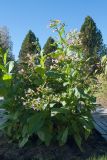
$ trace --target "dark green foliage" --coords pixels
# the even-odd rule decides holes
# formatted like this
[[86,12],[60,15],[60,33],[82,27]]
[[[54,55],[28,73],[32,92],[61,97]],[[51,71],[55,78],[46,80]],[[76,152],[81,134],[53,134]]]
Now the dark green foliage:
[[85,19],[85,20],[82,26],[80,32],[81,30],[81,34],[82,46],[84,50],[85,54],[84,56],[87,58],[91,57],[96,56],[96,55],[101,53],[102,45],[103,41],[102,39],[102,35],[100,31],[97,27],[96,24],[93,19],[89,16],[88,15]]
[[26,36],[22,44],[21,49],[19,55],[19,60],[22,61],[26,60],[26,58],[28,54],[31,55],[39,54],[41,49],[39,42],[39,40],[31,30],[30,29]]
[[52,58],[50,57],[51,53],[55,52],[57,48],[57,44],[53,38],[51,37],[49,37],[46,43],[43,48],[44,50],[44,54],[49,56],[47,58],[47,59],[45,63],[46,66],[51,66],[52,64]]
[[107,55],[107,45],[104,44],[102,47],[102,51],[101,56]]
[[103,40],[101,31],[98,29],[97,28],[96,41],[96,50],[95,50],[97,54],[101,55],[102,54],[103,44]]
[[51,37],[49,37],[46,43],[43,48],[44,50],[44,54],[48,54],[55,51],[57,48],[57,44],[56,44],[54,39]]

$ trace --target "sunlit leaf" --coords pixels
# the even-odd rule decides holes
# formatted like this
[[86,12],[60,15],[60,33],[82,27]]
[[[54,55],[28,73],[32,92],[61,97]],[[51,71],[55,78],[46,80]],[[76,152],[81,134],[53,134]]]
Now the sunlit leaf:
[[3,58],[4,64],[5,66],[7,62],[7,61],[8,49],[4,54],[4,60]]
[[2,78],[4,80],[11,80],[12,79],[12,75],[6,74],[4,74]]

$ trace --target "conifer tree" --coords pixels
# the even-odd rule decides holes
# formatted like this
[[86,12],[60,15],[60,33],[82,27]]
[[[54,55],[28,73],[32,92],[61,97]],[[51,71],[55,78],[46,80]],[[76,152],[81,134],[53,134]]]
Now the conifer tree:
[[44,53],[47,54],[48,54],[55,51],[57,48],[57,44],[56,44],[54,39],[51,37],[49,37],[46,43],[43,48],[44,49]]
[[84,50],[85,55],[83,55],[87,58],[95,56],[96,57],[97,55],[101,53],[103,41],[101,32],[100,31],[97,27],[96,24],[93,19],[89,16],[88,15],[85,19],[85,20],[82,26],[80,31],[81,33],[82,46]]
[[[57,44],[56,44],[54,39],[51,37],[49,37],[46,43],[43,48],[44,50],[44,54],[51,54],[53,51],[54,53],[57,48]],[[51,66],[52,64],[52,60],[51,56],[48,56],[48,57],[45,63],[47,67],[48,66]]]
[[21,49],[19,53],[19,61],[25,61],[27,56],[27,54],[32,55],[39,54],[41,49],[39,42],[39,40],[31,30],[30,29],[26,36],[22,44]]

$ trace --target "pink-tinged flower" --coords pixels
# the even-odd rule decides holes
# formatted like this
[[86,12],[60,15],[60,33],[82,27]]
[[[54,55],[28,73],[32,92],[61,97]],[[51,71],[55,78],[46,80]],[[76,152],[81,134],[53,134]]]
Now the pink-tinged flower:
[[72,40],[70,39],[67,40],[68,45],[71,45],[72,44]]

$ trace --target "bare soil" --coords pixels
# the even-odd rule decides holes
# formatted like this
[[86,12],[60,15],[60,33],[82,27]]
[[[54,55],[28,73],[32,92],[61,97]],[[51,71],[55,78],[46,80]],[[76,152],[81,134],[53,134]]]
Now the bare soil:
[[83,143],[82,148],[83,146],[84,151],[82,152],[80,151],[74,142],[71,138],[69,139],[66,145],[60,147],[57,145],[51,145],[48,147],[47,147],[43,144],[35,144],[35,141],[29,142],[30,143],[23,148],[19,148],[17,144],[9,143],[6,137],[4,136],[0,136],[0,160],[86,160],[91,156],[95,155],[96,157],[98,156],[107,155],[107,143],[96,130],[93,130],[93,132],[87,141]]

